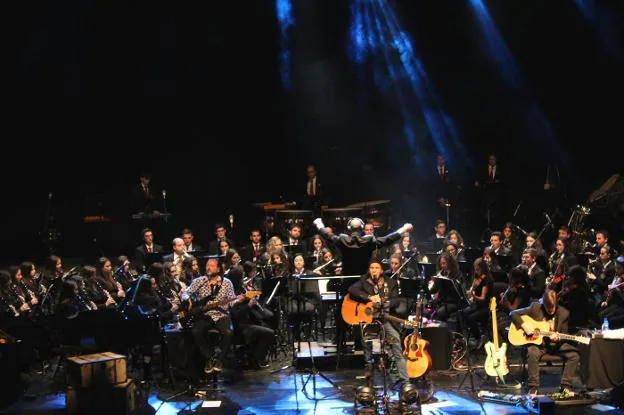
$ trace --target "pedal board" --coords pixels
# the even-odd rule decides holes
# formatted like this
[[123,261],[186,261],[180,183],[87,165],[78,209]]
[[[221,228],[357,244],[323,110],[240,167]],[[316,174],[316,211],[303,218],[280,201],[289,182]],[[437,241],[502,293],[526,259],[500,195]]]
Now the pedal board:
[[596,400],[589,395],[585,394],[577,394],[570,396],[560,393],[553,393],[545,395],[554,401],[556,406],[571,406],[592,405],[596,403]]

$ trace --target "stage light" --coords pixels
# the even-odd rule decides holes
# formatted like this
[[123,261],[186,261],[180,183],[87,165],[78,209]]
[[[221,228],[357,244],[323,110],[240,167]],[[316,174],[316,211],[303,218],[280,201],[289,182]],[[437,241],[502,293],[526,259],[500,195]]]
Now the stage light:
[[369,386],[359,386],[356,390],[355,398],[354,411],[356,415],[362,415],[377,414],[377,398],[375,389]]
[[408,405],[414,404],[414,403],[418,402],[419,398],[419,393],[415,385],[408,382],[403,385],[400,390],[400,394],[399,395],[401,403]]

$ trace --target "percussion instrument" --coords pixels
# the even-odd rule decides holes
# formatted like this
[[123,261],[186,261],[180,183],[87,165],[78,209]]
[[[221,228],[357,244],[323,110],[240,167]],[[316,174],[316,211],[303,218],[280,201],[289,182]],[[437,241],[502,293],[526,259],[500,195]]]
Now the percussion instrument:
[[361,202],[346,206],[346,208],[358,208],[362,209],[361,217],[365,223],[372,223],[376,229],[389,229],[390,225],[390,215],[389,208],[390,200],[377,200],[373,201]]
[[350,220],[355,217],[362,218],[363,209],[359,207],[350,207],[345,208],[332,208],[324,209],[322,213],[324,225],[332,227],[334,234],[349,233],[348,226]]
[[309,210],[284,210],[277,210],[274,217],[275,223],[275,231],[281,235],[288,235],[288,231],[292,225],[301,225],[302,235],[306,235],[311,231],[314,218],[313,215],[313,211]]

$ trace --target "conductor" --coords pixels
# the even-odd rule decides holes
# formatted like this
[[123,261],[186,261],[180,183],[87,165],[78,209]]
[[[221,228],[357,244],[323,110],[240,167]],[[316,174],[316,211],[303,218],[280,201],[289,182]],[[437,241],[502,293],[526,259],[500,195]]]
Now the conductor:
[[412,230],[413,226],[408,222],[394,232],[382,237],[377,237],[373,235],[363,233],[364,223],[360,218],[355,217],[350,220],[348,227],[350,234],[342,234],[338,235],[327,232],[325,227],[321,218],[317,218],[313,222],[323,237],[333,242],[341,251],[343,262],[343,275],[362,275],[367,273],[368,269],[368,265],[374,252],[378,249],[392,244],[400,239],[402,234]]

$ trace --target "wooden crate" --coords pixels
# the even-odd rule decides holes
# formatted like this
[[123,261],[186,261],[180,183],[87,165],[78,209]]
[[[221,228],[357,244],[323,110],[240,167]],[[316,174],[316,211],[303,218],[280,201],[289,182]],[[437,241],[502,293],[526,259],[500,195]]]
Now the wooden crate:
[[127,367],[126,356],[121,355],[110,352],[104,352],[67,358],[66,367],[66,377],[68,386],[75,388],[87,388],[96,385],[108,384],[109,385],[120,384],[127,381]]
[[100,385],[87,388],[75,388],[68,386],[66,397],[66,408],[69,413],[92,414],[130,414],[136,410],[138,401],[138,393],[136,383],[131,379],[127,379],[125,382],[114,385]]

